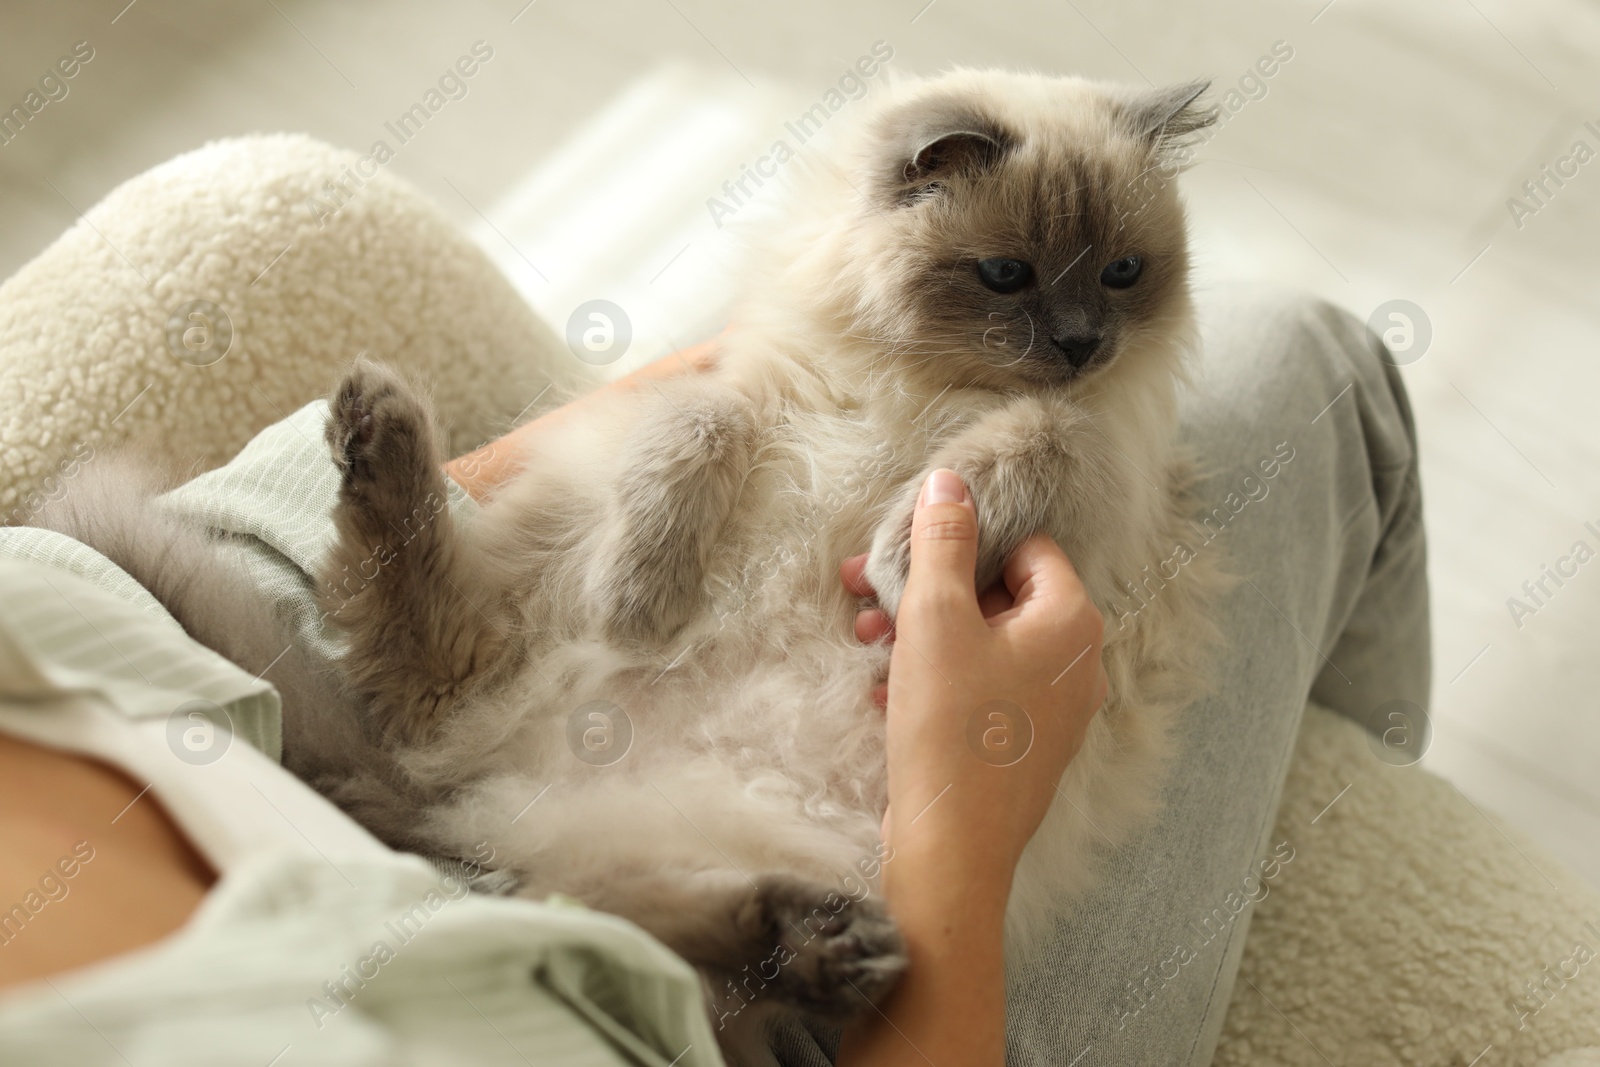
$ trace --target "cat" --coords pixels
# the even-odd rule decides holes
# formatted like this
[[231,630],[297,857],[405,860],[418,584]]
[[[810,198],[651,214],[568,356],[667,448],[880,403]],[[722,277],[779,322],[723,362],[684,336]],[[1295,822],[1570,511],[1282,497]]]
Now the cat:
[[[1185,460],[1175,442],[1176,398],[1194,336],[1184,213],[1171,177],[1214,112],[1199,103],[1204,83],[1138,92],[1072,78],[959,69],[888,89],[831,160],[797,177],[781,215],[755,243],[735,322],[711,371],[593,397],[577,416],[533,437],[520,471],[467,523],[446,511],[440,435],[422,392],[379,362],[357,361],[330,398],[326,440],[341,477],[336,542],[319,575],[324,608],[346,651],[331,665],[298,648],[272,667],[285,701],[285,764],[392,845],[438,857],[465,856],[489,841],[500,880],[528,898],[559,892],[635,922],[697,967],[730,1062],[766,1062],[764,1033],[781,1015],[844,1023],[887,995],[906,963],[902,942],[873,887],[889,854],[878,838],[886,796],[882,717],[869,696],[887,670],[887,647],[853,640],[855,601],[837,579],[839,561],[864,550],[879,604],[892,615],[905,588],[911,513],[927,472],[949,466],[966,480],[979,515],[978,587],[989,585],[1020,541],[1042,530],[1063,546],[1102,612],[1129,600],[1140,571],[1186,542]],[[1008,952],[1024,952],[1094,879],[1101,842],[1120,842],[1156,808],[1173,715],[1203,687],[1214,566],[1203,558],[1108,620],[1103,654],[1111,691],[1017,871],[1007,919]],[[196,638],[252,670],[282,653],[270,612],[200,529],[86,492],[43,518],[113,557],[161,597]],[[1060,649],[1063,672],[1082,650]]]

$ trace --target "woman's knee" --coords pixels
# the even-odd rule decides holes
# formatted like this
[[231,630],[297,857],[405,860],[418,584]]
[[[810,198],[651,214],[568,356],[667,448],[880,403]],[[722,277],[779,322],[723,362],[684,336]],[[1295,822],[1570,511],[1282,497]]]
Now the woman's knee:
[[1208,404],[1220,399],[1238,409],[1233,414],[1261,422],[1282,422],[1287,426],[1313,428],[1331,422],[1333,430],[1359,433],[1374,468],[1404,467],[1415,463],[1415,427],[1407,394],[1396,364],[1380,338],[1350,311],[1311,293],[1253,284],[1213,290],[1201,303],[1204,350],[1199,384]]

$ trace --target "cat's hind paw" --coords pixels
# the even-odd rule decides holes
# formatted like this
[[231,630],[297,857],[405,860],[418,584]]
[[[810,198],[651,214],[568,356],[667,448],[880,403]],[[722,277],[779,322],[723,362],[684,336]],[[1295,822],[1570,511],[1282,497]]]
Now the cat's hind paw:
[[410,487],[420,467],[436,463],[433,432],[427,406],[408,383],[395,372],[377,362],[359,358],[331,396],[325,436],[346,488],[392,480],[397,475]]
[[840,1022],[861,1014],[888,994],[908,964],[903,940],[883,905],[873,897],[853,899],[825,885],[792,876],[776,875],[763,878],[739,920],[756,928],[771,942],[771,953],[755,969],[781,999],[809,1015]]

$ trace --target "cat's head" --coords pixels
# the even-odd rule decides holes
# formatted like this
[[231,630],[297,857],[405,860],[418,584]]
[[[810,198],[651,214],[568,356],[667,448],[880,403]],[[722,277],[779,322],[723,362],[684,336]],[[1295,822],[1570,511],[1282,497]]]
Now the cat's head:
[[851,184],[858,204],[841,258],[854,329],[949,382],[1008,388],[1083,382],[1153,343],[1164,344],[1189,322],[1188,253],[1183,212],[1172,181],[1185,162],[1194,133],[1213,122],[1214,112],[1198,104],[1203,82],[1154,91],[1130,91],[1077,80],[995,72],[959,71],[895,91],[869,123]]

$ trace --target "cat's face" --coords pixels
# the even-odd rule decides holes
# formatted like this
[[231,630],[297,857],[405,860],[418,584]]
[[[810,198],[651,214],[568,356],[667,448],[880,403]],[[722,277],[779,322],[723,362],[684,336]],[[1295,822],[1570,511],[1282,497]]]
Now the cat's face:
[[877,119],[853,257],[862,330],[884,342],[903,367],[956,384],[1008,388],[1082,383],[1188,321],[1188,258],[1183,213],[1172,184],[1183,137],[1211,121],[1210,113],[1193,105],[1201,86],[1124,96],[1080,81],[982,72],[960,72],[920,86],[908,99],[893,101]]

